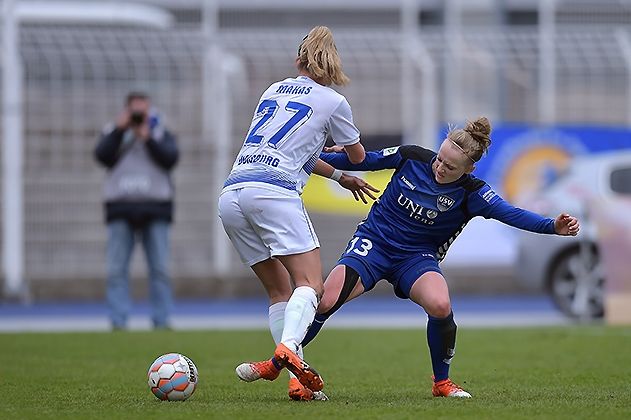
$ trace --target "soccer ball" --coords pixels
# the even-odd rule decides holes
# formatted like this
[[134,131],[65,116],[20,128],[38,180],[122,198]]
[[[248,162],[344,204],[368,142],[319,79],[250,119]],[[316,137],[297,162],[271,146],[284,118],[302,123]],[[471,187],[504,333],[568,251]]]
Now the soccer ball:
[[158,357],[151,365],[148,372],[148,384],[153,394],[160,400],[181,401],[185,400],[192,395],[196,387],[198,380],[198,374],[197,369],[193,362],[187,357],[181,354],[175,353],[170,353]]

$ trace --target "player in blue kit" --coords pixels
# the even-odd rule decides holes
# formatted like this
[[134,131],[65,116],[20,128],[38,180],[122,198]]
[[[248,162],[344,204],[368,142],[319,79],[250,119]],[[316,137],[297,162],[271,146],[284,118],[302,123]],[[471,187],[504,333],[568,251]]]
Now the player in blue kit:
[[392,284],[398,297],[411,299],[428,313],[427,336],[434,376],[433,396],[468,398],[472,396],[449,379],[449,367],[455,353],[456,329],[447,286],[438,264],[444,258],[449,247],[471,218],[478,216],[495,219],[517,228],[544,234],[576,235],[580,229],[577,219],[567,214],[562,214],[552,219],[512,206],[495,193],[487,183],[471,175],[476,163],[489,148],[491,127],[488,119],[483,117],[466,124],[464,129],[451,130],[441,145],[438,153],[416,146],[404,146],[368,153],[363,163],[354,166],[341,153],[323,154],[321,158],[336,168],[346,170],[377,170],[391,168],[396,170],[383,194],[373,206],[366,220],[359,225],[338,263],[325,281],[325,293],[319,306],[315,321],[303,342],[303,346],[313,339],[327,318],[344,303],[373,288],[378,281],[385,279]]
[[478,216],[495,219],[517,228],[545,234],[576,235],[580,229],[577,219],[567,214],[562,214],[552,219],[512,206],[495,193],[487,183],[471,175],[476,163],[489,148],[491,127],[487,118],[482,117],[466,125],[464,129],[452,129],[441,145],[438,153],[413,145],[396,147],[369,153],[361,164],[352,164],[343,153],[323,153],[320,158],[337,169],[346,170],[372,171],[390,168],[395,171],[387,187],[364,221],[360,223],[338,263],[325,282],[325,291],[313,322],[302,343],[303,347],[314,338],[326,320],[346,302],[370,290],[383,278],[392,284],[397,297],[410,299],[422,307],[428,315],[427,338],[432,362],[434,382],[432,392],[434,396],[470,398],[470,394],[449,379],[449,367],[455,353],[456,329],[447,285],[439,266],[449,247],[471,218]]

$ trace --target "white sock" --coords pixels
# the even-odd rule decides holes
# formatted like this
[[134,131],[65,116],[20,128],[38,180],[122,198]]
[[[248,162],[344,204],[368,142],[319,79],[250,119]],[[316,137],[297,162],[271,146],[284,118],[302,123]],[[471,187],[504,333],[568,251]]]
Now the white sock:
[[284,327],[281,342],[290,349],[298,354],[300,345],[306,334],[308,327],[313,321],[318,303],[317,293],[311,287],[305,286],[300,286],[295,289],[288,302],[285,310]]
[[[279,302],[270,306],[268,311],[269,317],[269,325],[270,331],[276,345],[280,343],[283,331],[284,320],[285,310],[288,302]],[[303,359],[302,345],[298,354]],[[288,371],[290,378],[297,378],[294,374]]]
[[276,345],[280,343],[282,335],[284,323],[285,310],[288,302],[277,302],[269,307],[268,313],[269,319],[269,328],[272,336]]

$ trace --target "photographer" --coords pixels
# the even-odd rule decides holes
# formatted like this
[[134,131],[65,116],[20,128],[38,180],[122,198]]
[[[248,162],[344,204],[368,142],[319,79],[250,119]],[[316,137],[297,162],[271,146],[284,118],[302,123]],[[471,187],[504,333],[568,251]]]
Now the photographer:
[[105,215],[108,233],[107,254],[107,299],[113,329],[126,329],[130,306],[129,285],[129,266],[136,239],[140,240],[144,249],[149,272],[152,319],[155,328],[168,328],[172,299],[169,269],[170,259],[169,227],[173,217],[174,189],[170,174],[178,159],[178,152],[175,137],[161,125],[159,116],[152,108],[149,96],[141,92],[132,92],[127,95],[125,108],[115,123],[105,130],[95,150],[95,158],[108,169],[103,190]]

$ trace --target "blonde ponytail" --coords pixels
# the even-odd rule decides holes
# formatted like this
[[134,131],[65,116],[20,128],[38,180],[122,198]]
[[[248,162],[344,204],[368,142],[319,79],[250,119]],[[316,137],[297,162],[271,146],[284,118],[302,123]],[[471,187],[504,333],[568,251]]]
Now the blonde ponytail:
[[342,70],[341,60],[338,54],[333,37],[333,35],[329,28],[325,26],[317,26],[312,29],[300,45],[298,53],[299,67],[309,73],[316,80],[326,86],[333,84],[341,86],[346,85],[350,80]]

